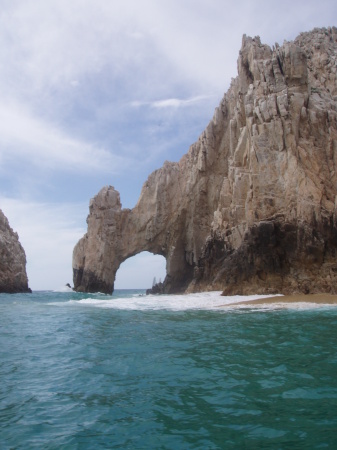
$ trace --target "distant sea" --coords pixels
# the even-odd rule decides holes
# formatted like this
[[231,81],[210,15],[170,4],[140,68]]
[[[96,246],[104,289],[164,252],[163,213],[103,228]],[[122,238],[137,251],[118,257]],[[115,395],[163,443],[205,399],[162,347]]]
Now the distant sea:
[[50,291],[16,295],[0,294],[0,450],[15,449],[300,449],[337,449],[337,307],[292,305],[287,309],[270,306],[264,309],[235,307],[220,309],[218,305],[243,300],[248,297],[220,297],[219,292],[178,296],[145,296],[143,290],[118,290],[113,296]]

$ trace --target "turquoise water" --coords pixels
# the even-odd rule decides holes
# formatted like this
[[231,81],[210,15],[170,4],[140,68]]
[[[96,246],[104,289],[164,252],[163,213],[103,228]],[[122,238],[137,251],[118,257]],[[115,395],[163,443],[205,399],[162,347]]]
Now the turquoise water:
[[214,306],[225,302],[217,294],[192,296],[148,297],[139,295],[143,291],[118,291],[114,297],[71,293],[37,292],[30,295],[0,295],[0,449],[7,449],[235,449],[337,449],[337,311],[334,307],[265,310],[239,309],[222,310]]

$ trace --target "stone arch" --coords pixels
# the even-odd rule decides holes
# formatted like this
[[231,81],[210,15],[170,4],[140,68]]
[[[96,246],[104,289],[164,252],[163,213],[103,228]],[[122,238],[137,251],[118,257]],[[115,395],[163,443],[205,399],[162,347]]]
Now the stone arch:
[[[337,127],[333,109],[332,91],[336,89],[336,79],[331,80],[331,65],[319,66],[323,50],[334,59],[336,28],[316,30],[299,36],[295,41],[272,50],[258,39],[244,38],[238,61],[239,72],[205,130],[178,163],[165,162],[161,168],[150,175],[144,184],[137,205],[131,210],[121,208],[119,193],[109,186],[102,189],[90,203],[87,234],[76,245],[73,255],[74,288],[79,291],[111,293],[114,287],[115,273],[123,260],[144,250],[163,255],[167,260],[167,275],[165,281],[165,292],[172,293],[196,290],[221,289],[227,294],[310,292],[335,292],[337,284],[336,247],[337,237],[337,163],[334,155],[337,139]],[[315,71],[322,73],[324,83],[312,78]],[[307,61],[306,56],[313,48],[316,56]],[[314,50],[318,38],[326,43]],[[313,80],[316,87],[310,89]],[[317,89],[321,100],[317,100]]]
[[[105,186],[89,203],[88,232],[75,246],[73,254],[73,277],[75,291],[112,293],[114,289],[114,284],[117,271],[123,262],[141,252],[147,251],[155,255],[162,255],[167,261],[167,274],[164,281],[165,291],[171,293],[184,291],[193,277],[193,261],[186,256],[186,246],[185,225],[186,215],[183,211],[177,215],[174,211],[179,211],[179,197],[172,192],[172,185],[177,185],[175,177],[177,173],[171,166],[176,163],[168,163],[159,172],[161,181],[164,175],[164,183],[151,179],[156,173],[152,174],[144,186],[139,200],[134,209],[122,209],[119,193],[111,186]],[[168,173],[164,173],[168,166]]]

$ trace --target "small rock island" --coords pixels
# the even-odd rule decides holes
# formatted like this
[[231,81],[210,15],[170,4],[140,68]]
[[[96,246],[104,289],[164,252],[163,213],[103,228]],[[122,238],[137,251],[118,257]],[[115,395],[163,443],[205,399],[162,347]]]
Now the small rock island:
[[9,224],[8,220],[0,209],[0,293],[21,293],[32,292],[28,286],[28,280],[26,270],[26,257],[25,252],[19,241],[18,235],[12,229]]

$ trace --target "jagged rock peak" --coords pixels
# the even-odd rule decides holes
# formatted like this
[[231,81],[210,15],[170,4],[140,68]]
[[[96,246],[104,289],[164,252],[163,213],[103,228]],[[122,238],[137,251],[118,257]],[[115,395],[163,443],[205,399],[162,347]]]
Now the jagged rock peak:
[[28,286],[28,280],[26,272],[26,256],[24,250],[19,241],[19,238],[17,233],[13,231],[9,224],[8,220],[0,209],[0,293],[8,293],[31,292]]
[[113,209],[120,210],[122,206],[120,200],[120,196],[119,192],[115,190],[113,186],[104,186],[94,198],[90,200],[89,207],[90,210],[97,210],[95,209],[102,210]]
[[293,42],[285,42],[272,48],[261,43],[260,37],[251,38],[244,35],[238,61],[238,75],[232,82],[209,124],[198,140],[177,163],[165,163],[162,168],[151,174],[144,185],[137,205],[131,210],[122,209],[118,193],[112,188],[103,188],[91,203],[87,233],[75,247],[73,256],[74,284],[76,290],[111,292],[119,265],[126,259],[144,250],[163,255],[167,261],[167,276],[164,282],[164,292],[223,289],[225,293],[335,292],[337,284],[337,84],[337,28],[331,27],[300,34]]

